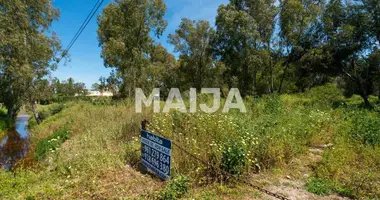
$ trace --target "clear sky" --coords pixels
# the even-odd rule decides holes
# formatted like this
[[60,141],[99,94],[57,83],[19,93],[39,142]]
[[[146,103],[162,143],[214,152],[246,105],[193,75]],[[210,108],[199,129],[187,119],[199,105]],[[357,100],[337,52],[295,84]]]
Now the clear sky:
[[[97,82],[100,76],[108,76],[111,69],[105,68],[100,54],[101,50],[98,43],[96,31],[98,27],[96,18],[94,17],[69,52],[71,56],[71,61],[64,66],[62,62],[57,70],[52,73],[52,77],[57,77],[62,80],[72,77],[76,81],[84,82],[89,89],[93,83]],[[167,7],[165,18],[168,22],[168,27],[160,39],[154,38],[166,47],[168,51],[173,53],[173,47],[167,43],[167,38],[168,34],[173,33],[178,26],[182,18],[189,18],[195,20],[203,19],[209,21],[214,24],[218,6],[221,4],[226,4],[229,0],[165,0]],[[56,32],[62,43],[62,45],[65,49],[95,4],[97,0],[54,0],[54,6],[60,9],[60,19],[53,23],[51,30]],[[114,0],[105,0],[97,15],[101,13],[103,8]]]

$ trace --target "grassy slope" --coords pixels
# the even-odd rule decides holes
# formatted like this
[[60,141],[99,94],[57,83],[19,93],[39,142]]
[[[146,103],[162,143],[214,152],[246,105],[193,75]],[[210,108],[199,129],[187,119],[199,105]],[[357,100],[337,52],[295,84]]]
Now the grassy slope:
[[[163,183],[156,179],[138,172],[137,165],[139,158],[139,128],[141,119],[147,119],[153,122],[151,130],[155,129],[169,137],[203,159],[212,161],[216,167],[221,167],[228,171],[239,171],[244,177],[258,171],[269,175],[282,174],[291,167],[297,159],[302,163],[302,156],[307,155],[309,147],[333,143],[335,148],[326,150],[321,161],[312,166],[315,169],[309,180],[321,180],[323,184],[309,184],[308,189],[313,192],[325,190],[329,193],[338,193],[359,197],[367,196],[372,197],[378,196],[380,175],[380,155],[377,147],[365,145],[358,139],[354,140],[351,136],[356,127],[357,116],[366,116],[359,124],[365,124],[372,119],[376,119],[377,113],[372,111],[365,111],[349,104],[356,104],[357,98],[348,99],[348,107],[335,108],[332,101],[339,101],[343,98],[333,92],[326,94],[324,89],[311,94],[299,95],[286,95],[279,97],[265,97],[259,100],[246,98],[247,114],[232,113],[226,114],[186,114],[178,113],[149,115],[145,114],[135,114],[134,107],[129,105],[107,106],[97,106],[84,102],[69,105],[60,113],[49,118],[31,131],[32,153],[38,143],[64,127],[69,128],[70,136],[58,149],[51,150],[43,160],[37,161],[27,169],[18,169],[15,179],[10,173],[0,172],[0,198],[24,198],[29,196],[39,198],[61,198],[68,199],[77,198],[94,199],[124,197],[132,198],[157,196],[162,189]],[[172,172],[174,177],[184,175],[191,179],[192,186],[185,198],[206,198],[217,199],[223,197],[228,199],[245,198],[261,198],[259,193],[242,185],[233,187],[212,183],[216,177],[198,163],[174,148]],[[378,125],[370,123],[360,129],[367,130],[362,134],[372,133],[370,129]],[[289,169],[296,173],[299,167]],[[339,96],[331,99],[325,96]],[[302,179],[302,173],[297,178]]]

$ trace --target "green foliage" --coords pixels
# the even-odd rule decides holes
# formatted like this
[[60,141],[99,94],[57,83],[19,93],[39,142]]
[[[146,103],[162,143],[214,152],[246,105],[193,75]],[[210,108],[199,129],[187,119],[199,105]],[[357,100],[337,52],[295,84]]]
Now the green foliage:
[[36,157],[38,160],[42,160],[49,152],[53,152],[59,149],[62,143],[63,144],[68,138],[69,140],[70,133],[69,129],[67,127],[63,127],[54,132],[51,136],[48,137],[43,140],[39,141],[37,144],[35,153]]
[[332,140],[334,147],[325,151],[322,161],[316,167],[315,173],[318,178],[323,179],[335,185],[334,192],[347,196],[355,198],[369,197],[370,198],[380,198],[379,188],[380,184],[379,151],[378,137],[379,124],[377,119],[378,113],[361,108],[338,108],[335,114],[340,120],[336,122],[336,133],[333,135]]
[[7,111],[6,109],[1,106],[0,107],[0,117],[6,117]]
[[[139,130],[141,119],[150,120],[149,130],[170,139],[196,156],[212,165],[211,170],[174,147],[172,154],[172,173],[174,177],[181,174],[194,180],[195,190],[221,178],[218,170],[223,169],[231,173],[238,174],[243,177],[251,172],[258,172],[269,169],[282,169],[295,164],[301,158],[308,155],[310,147],[332,143],[333,147],[325,149],[322,160],[314,165],[312,178],[306,186],[308,191],[322,195],[335,193],[354,198],[379,198],[380,184],[380,151],[378,144],[372,145],[354,137],[356,133],[370,139],[376,132],[378,112],[349,106],[336,108],[331,104],[332,100],[321,101],[313,95],[328,99],[335,99],[325,94],[324,90],[319,88],[305,94],[275,96],[271,95],[258,98],[246,97],[245,102],[248,112],[243,114],[234,112],[226,113],[217,112],[211,115],[203,113],[184,113],[173,111],[167,114],[135,113],[134,106],[129,102],[100,106],[82,100],[71,104],[59,114],[32,129],[31,138],[32,145],[38,148],[41,155],[38,161],[38,169],[24,169],[28,174],[18,173],[14,180],[10,180],[10,176],[0,176],[0,185],[8,181],[5,185],[7,195],[18,194],[23,198],[30,196],[37,198],[39,193],[47,194],[45,197],[57,198],[63,195],[73,198],[92,198],[96,195],[106,198],[135,197],[144,193],[154,194],[159,189],[155,180],[140,174],[133,169],[139,161],[140,157],[138,150],[140,146]],[[181,198],[190,186],[184,177],[173,180],[159,193],[163,199]],[[73,133],[57,134],[65,130],[59,129],[51,135],[51,128],[64,127],[68,122]],[[41,159],[56,149],[59,148],[59,153],[46,159]],[[220,197],[229,193],[237,193],[235,188],[223,192]],[[58,134],[60,138],[69,137],[69,142],[58,141]],[[209,102],[208,96],[203,96],[200,103]],[[325,91],[330,94],[335,94],[335,89],[331,88]],[[45,141],[56,139],[52,144]],[[59,190],[49,191],[57,186]],[[35,170],[38,175],[30,175]],[[30,189],[24,190],[26,184]],[[367,141],[377,141],[372,138]],[[13,188],[12,183],[18,183]],[[130,164],[126,168],[125,163]]]
[[322,179],[312,178],[308,181],[308,182],[306,186],[308,191],[315,194],[320,195],[327,195],[331,194],[334,190],[334,185],[330,182]]
[[309,179],[309,180],[306,185],[307,191],[318,195],[329,195],[335,193],[337,193],[343,196],[347,196],[352,197],[352,191],[338,183],[329,180],[323,179],[321,179],[313,177],[314,178]]
[[380,145],[380,119],[378,115],[365,110],[357,110],[359,111],[354,111],[352,114],[352,119],[351,117],[352,122],[351,129],[349,133],[352,138],[358,141],[363,144],[374,146],[376,146]]
[[182,176],[178,176],[167,184],[161,192],[160,190],[159,199],[166,200],[173,200],[181,198],[182,196],[186,194],[190,185],[189,184],[190,180],[186,177]]
[[115,68],[121,73],[123,80],[123,84],[119,91],[125,96],[133,97],[132,93],[136,87],[142,87],[146,81],[142,77],[142,73],[148,65],[149,60],[147,55],[151,55],[153,40],[150,33],[160,37],[168,24],[164,18],[166,10],[166,4],[161,0],[144,0],[140,1],[128,0],[118,0],[108,5],[103,11],[103,13],[98,19],[99,30],[98,28],[99,43],[102,48],[102,57],[106,66]]
[[39,1],[8,1],[2,3],[0,13],[0,49],[2,49],[0,57],[0,89],[1,93],[0,100],[8,110],[10,118],[15,119],[21,107],[25,101],[35,101],[41,94],[38,89],[39,81],[57,67],[57,61],[62,54],[59,38],[54,34],[51,36],[47,33],[53,21],[58,19],[59,15],[58,9],[54,8],[50,0],[43,0]]
[[181,61],[180,69],[183,74],[186,75],[185,79],[181,86],[187,86],[194,87],[199,90],[203,87],[208,83],[212,83],[214,78],[220,78],[212,76],[216,68],[210,68],[213,61],[210,49],[211,49],[211,41],[214,36],[215,31],[210,25],[208,21],[201,20],[199,21],[193,21],[189,19],[183,18],[175,34],[169,34],[169,42],[175,46],[175,51],[180,53],[180,63]]
[[64,109],[64,105],[62,104],[54,104],[50,105],[46,108],[42,109],[39,113],[40,118],[42,121],[45,120],[50,117],[57,114],[63,110]]
[[6,118],[7,110],[3,108],[0,105],[0,135],[1,137],[2,133],[10,128],[12,124],[12,120],[8,118]]
[[240,175],[246,164],[246,153],[244,147],[244,145],[235,141],[231,141],[225,145],[222,153],[221,164],[221,169],[229,173],[236,175]]
[[100,97],[98,98],[93,98],[91,101],[93,105],[103,106],[107,106],[115,104],[115,102],[111,99],[113,98],[107,97]]
[[304,94],[305,97],[310,98],[313,103],[325,104],[326,103],[331,105],[339,103],[342,103],[344,99],[343,92],[343,91],[336,86],[332,84],[328,83],[328,84],[321,86],[312,88],[312,89]]

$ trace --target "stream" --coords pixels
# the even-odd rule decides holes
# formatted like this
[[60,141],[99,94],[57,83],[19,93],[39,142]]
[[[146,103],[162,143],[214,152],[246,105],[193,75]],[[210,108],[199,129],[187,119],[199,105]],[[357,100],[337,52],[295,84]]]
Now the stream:
[[7,170],[11,170],[15,163],[22,158],[25,157],[28,151],[29,143],[29,138],[28,125],[29,115],[19,115],[16,120],[14,129],[11,129],[6,132],[4,137],[0,139],[0,168]]

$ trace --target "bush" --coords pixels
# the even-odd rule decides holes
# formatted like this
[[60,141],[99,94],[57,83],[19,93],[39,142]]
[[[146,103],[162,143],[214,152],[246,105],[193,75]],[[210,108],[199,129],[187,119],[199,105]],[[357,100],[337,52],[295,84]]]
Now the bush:
[[344,136],[340,136],[334,140],[336,144],[335,146],[324,153],[322,161],[317,166],[315,171],[316,177],[336,183],[340,184],[344,190],[337,186],[334,192],[347,196],[359,199],[365,197],[376,198],[380,198],[380,148],[361,144],[359,141],[354,145],[352,140]]
[[312,89],[304,94],[304,96],[311,99],[313,103],[322,104],[327,103],[331,105],[333,104],[337,104],[339,102],[343,102],[344,98],[343,91],[335,85],[330,83],[326,84],[327,85],[312,88]]
[[6,117],[7,111],[6,109],[1,107],[1,104],[0,107],[0,117]]
[[373,146],[378,145],[380,144],[380,119],[377,114],[374,114],[366,110],[360,110],[358,111],[354,111],[352,115],[352,120],[351,118],[352,124],[351,129],[349,133],[352,138],[364,144]]
[[57,114],[63,110],[64,109],[64,105],[62,104],[54,104],[50,105],[47,109],[43,109],[43,110],[39,112],[39,116],[42,121],[45,120],[50,117]]
[[333,193],[334,189],[334,185],[330,182],[326,180],[315,178],[311,178],[308,182],[306,186],[307,186],[307,191],[318,195],[328,195],[332,193]]
[[181,198],[181,197],[187,193],[189,186],[189,182],[191,181],[187,178],[183,176],[179,176],[171,181],[170,183],[166,185],[159,195],[159,199],[166,200],[172,200]]
[[62,128],[56,131],[50,136],[47,138],[43,140],[38,142],[36,148],[36,153],[35,151],[36,157],[39,161],[40,160],[44,158],[48,152],[56,151],[68,138],[69,140],[69,130],[65,127]]
[[231,140],[230,142],[226,144],[222,153],[221,168],[223,170],[232,174],[236,175],[240,175],[246,164],[246,153],[243,145],[236,141]]

